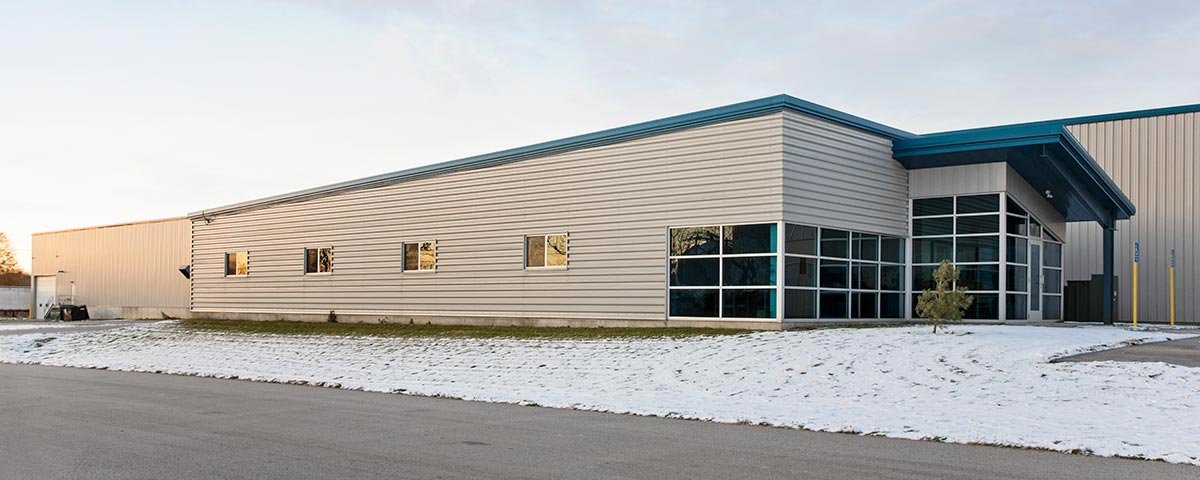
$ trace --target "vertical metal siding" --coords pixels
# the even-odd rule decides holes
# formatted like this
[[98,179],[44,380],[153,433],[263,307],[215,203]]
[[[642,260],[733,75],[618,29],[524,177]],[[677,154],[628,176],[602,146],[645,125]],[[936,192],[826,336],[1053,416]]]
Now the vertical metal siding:
[[[781,219],[783,113],[777,113],[604,146],[312,199],[195,221],[192,230],[192,307],[195,312],[252,313],[348,313],[426,316],[531,317],[662,321],[665,317],[667,226],[769,222]],[[569,268],[564,270],[523,270],[524,234],[569,233]],[[435,273],[402,271],[401,242],[437,240],[437,269]],[[334,262],[332,275],[303,275],[302,252],[306,246],[333,246]],[[249,276],[228,278],[223,275],[223,252],[249,250]]]
[[784,219],[789,222],[893,235],[907,235],[908,171],[892,157],[892,143],[889,139],[785,110],[783,128],[783,205]]
[[[1115,246],[1121,321],[1131,321],[1131,269],[1133,242],[1141,242],[1142,256],[1139,268],[1139,319],[1145,321],[1164,321],[1168,319],[1168,269],[1172,247],[1177,250],[1176,286],[1177,292],[1177,316],[1180,321],[1196,322],[1200,313],[1200,298],[1191,293],[1200,285],[1200,261],[1194,258],[1197,253],[1195,237],[1200,227],[1195,217],[1200,206],[1200,192],[1196,187],[1197,166],[1200,162],[1200,113],[1188,113],[1068,126],[1072,133],[1137,206],[1137,213],[1130,221],[1118,221]],[[1100,228],[1095,224],[1069,225],[1065,275],[1071,280],[1082,280],[1101,272],[1102,249]]]
[[57,295],[70,295],[70,282],[75,281],[76,302],[91,307],[146,308],[188,308],[189,282],[178,272],[178,266],[188,264],[190,223],[185,217],[164,220],[34,234],[32,238],[33,253],[32,264],[33,275],[57,275]]

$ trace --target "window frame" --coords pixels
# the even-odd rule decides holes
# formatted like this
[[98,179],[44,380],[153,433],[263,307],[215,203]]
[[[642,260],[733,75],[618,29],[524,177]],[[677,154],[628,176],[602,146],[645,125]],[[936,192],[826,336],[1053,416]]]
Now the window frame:
[[[786,311],[780,312],[784,323],[878,320],[902,320],[905,308],[904,297],[907,293],[907,256],[912,243],[911,237],[899,236],[845,228],[837,228],[803,223],[783,222],[783,228],[796,227],[815,229],[816,250],[815,254],[788,252],[785,246],[781,253],[785,266],[788,259],[804,259],[814,261],[816,281],[815,285],[788,285],[786,271],[781,279],[782,295],[786,297],[789,291],[808,291],[814,301],[812,309],[813,316],[789,317]],[[822,239],[825,230],[846,232],[847,257],[829,256]],[[845,316],[833,317],[822,317],[823,296],[842,295],[846,298]],[[821,269],[827,265],[840,267],[844,264],[846,285],[840,287],[825,286],[821,278]],[[856,310],[855,299],[867,294],[874,298],[874,316],[867,317],[853,315]],[[901,317],[883,317],[884,295],[894,296],[899,295],[901,299]],[[900,270],[900,290],[883,289],[882,274],[885,268]],[[883,260],[884,243],[897,240],[902,242],[899,260]],[[865,268],[873,271],[872,279],[875,288],[860,288],[862,282],[857,275]],[[868,259],[861,248],[863,238],[873,245],[873,259]],[[860,248],[857,256],[855,253],[856,239]]]
[[[666,320],[750,322],[776,321],[780,318],[782,305],[783,261],[782,252],[785,248],[781,241],[784,237],[782,222],[755,222],[715,223],[671,226],[666,227],[665,258],[666,275],[665,290],[665,316]],[[770,225],[775,229],[771,242],[774,246],[775,251],[770,253],[725,253],[725,231],[727,227],[752,226],[755,225]],[[775,278],[775,285],[725,285],[725,261],[739,258],[770,258],[775,264],[770,274]],[[726,292],[735,290],[754,291],[771,290],[773,317],[751,317],[726,315]],[[671,285],[672,261],[688,259],[715,259],[718,263],[716,286]],[[715,228],[718,233],[716,253],[688,255],[674,255],[672,251],[672,229]],[[671,315],[671,292],[677,290],[708,290],[717,292],[716,316],[697,316]]]
[[[427,241],[401,242],[401,273],[436,273],[438,261],[438,240],[429,240]],[[422,268],[421,256],[422,248],[426,244],[433,244],[433,253],[434,263],[433,268]],[[415,245],[417,249],[417,269],[409,269],[407,266],[407,250],[410,245]]]
[[[910,232],[918,219],[945,217],[954,217],[954,228],[950,234],[932,235],[912,235],[909,240],[914,244],[922,239],[939,238],[953,241],[951,261],[958,267],[987,265],[998,267],[998,290],[970,290],[968,295],[996,297],[995,311],[998,318],[979,319],[983,321],[1028,320],[1028,311],[1022,312],[1009,311],[1009,297],[1022,297],[1027,304],[1031,293],[1028,278],[1036,270],[1044,275],[1045,270],[1059,270],[1059,278],[1065,283],[1061,267],[1046,266],[1044,258],[1040,266],[1032,265],[1028,256],[1029,239],[1039,239],[1043,245],[1054,243],[1060,245],[1060,250],[1066,250],[1066,243],[1058,240],[1042,220],[1007,190],[964,194],[921,197],[910,199]],[[999,257],[997,261],[981,262],[959,262],[960,239],[994,236],[999,238]],[[957,218],[983,215],[999,215],[999,232],[963,234],[959,232]],[[958,208],[959,198],[977,195],[999,195],[999,212],[960,213]],[[954,198],[952,214],[925,215],[915,216],[913,206],[916,201],[942,197]],[[920,291],[915,278],[919,269],[935,267],[936,263],[916,262],[916,248],[910,248],[909,277],[910,300],[914,301],[910,306],[909,313],[912,319],[919,319],[911,309],[915,304],[915,297]],[[1008,289],[1013,281],[1010,270],[1025,270],[1025,291]],[[1064,286],[1061,293],[1041,293],[1044,313],[1046,302],[1056,302],[1060,312],[1065,291]],[[1020,259],[1013,247],[1019,248],[1020,243],[1025,243],[1025,259]],[[1024,229],[1024,233],[1009,227],[1018,223]],[[1039,224],[1040,228],[1032,227]]]
[[[331,276],[334,270],[334,247],[331,245],[323,246],[308,246],[304,247],[302,258],[302,271],[304,276]],[[320,271],[320,250],[329,250],[330,259],[328,271]],[[308,251],[315,251],[317,256],[317,271],[311,272],[308,271]]]
[[[568,270],[570,266],[570,237],[569,232],[565,231],[560,232],[540,234],[527,234],[522,237],[523,241],[522,245],[523,253],[523,269],[539,271],[542,270]],[[553,236],[563,236],[566,243],[566,250],[563,255],[565,262],[561,265],[546,265],[549,255],[549,238]],[[542,265],[529,266],[529,240],[534,237],[542,237],[542,242],[543,254]]]
[[[239,251],[226,251],[224,254],[224,270],[226,278],[240,278],[249,276],[249,250],[241,250]],[[244,264],[245,262],[245,273],[237,274],[235,266],[235,273],[229,273],[229,255],[237,255],[240,254],[245,256]]]

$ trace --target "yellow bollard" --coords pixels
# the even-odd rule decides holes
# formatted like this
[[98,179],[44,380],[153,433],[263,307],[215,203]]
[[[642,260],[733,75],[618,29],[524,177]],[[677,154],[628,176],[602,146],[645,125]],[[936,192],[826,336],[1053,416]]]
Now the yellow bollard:
[[1132,268],[1132,318],[1133,326],[1136,327],[1138,323],[1138,265],[1140,258],[1140,244],[1137,242],[1134,243],[1134,258]]
[[1169,308],[1170,314],[1170,325],[1175,327],[1175,320],[1176,316],[1175,307],[1175,250],[1171,249],[1171,264],[1169,270],[1169,298],[1170,304]]

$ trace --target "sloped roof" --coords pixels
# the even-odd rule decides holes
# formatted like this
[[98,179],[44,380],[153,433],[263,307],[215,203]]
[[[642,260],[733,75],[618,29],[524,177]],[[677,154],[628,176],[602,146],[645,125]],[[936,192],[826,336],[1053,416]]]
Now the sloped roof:
[[1038,122],[922,135],[894,141],[893,156],[908,169],[915,169],[1005,161],[1039,191],[1052,192],[1047,201],[1063,214],[1067,221],[1095,221],[1110,227],[1115,220],[1130,218],[1136,211],[1135,206],[1061,122]]
[[319,197],[354,190],[376,187],[429,176],[480,168],[575,150],[612,144],[701,126],[764,115],[788,109],[832,121],[846,126],[892,139],[911,138],[914,134],[787,95],[777,95],[764,98],[572,137],[435,164],[312,188],[189,213],[190,218],[208,217]]

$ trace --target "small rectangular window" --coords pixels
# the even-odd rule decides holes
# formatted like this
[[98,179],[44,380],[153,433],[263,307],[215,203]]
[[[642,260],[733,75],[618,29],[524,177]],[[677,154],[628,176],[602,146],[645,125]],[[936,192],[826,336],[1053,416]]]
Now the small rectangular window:
[[822,228],[820,232],[820,256],[826,257],[845,258],[849,258],[849,232],[841,230],[827,229]]
[[984,215],[982,216],[975,216],[957,217],[957,228],[956,233],[960,235],[969,234],[994,233],[999,232],[999,215]]
[[720,290],[716,289],[671,289],[669,297],[670,316],[703,317],[719,317]]
[[993,194],[986,194],[982,195],[962,196],[957,197],[957,214],[979,213],[992,212],[999,212],[999,195]]
[[776,224],[741,225],[724,227],[724,254],[738,254],[771,253],[776,252]]
[[859,233],[854,233],[852,237],[852,258],[862,260],[868,260],[873,261],[878,260],[878,254],[879,236]]
[[884,262],[897,263],[904,263],[905,257],[905,238],[884,237],[881,241],[881,251],[880,260]]
[[937,217],[933,218],[913,219],[913,236],[953,235],[954,229],[953,217]]
[[720,266],[718,258],[685,258],[670,260],[670,286],[719,286]]
[[785,248],[787,253],[793,254],[810,255],[814,256],[817,255],[817,228],[808,226],[788,224],[785,231]]
[[1043,257],[1044,265],[1048,267],[1062,267],[1062,248],[1060,244],[1052,243],[1045,243],[1044,248],[1044,255]]
[[239,252],[226,252],[226,261],[225,276],[244,276],[248,274],[248,252],[244,251]]
[[795,318],[817,318],[817,290],[807,290],[789,289],[785,291],[785,317],[790,319]]
[[1023,264],[1027,263],[1028,245],[1027,240],[1023,238],[1013,237],[1007,237],[1007,261],[1009,262]]
[[995,262],[999,260],[999,237],[995,236],[987,236],[985,237],[958,237],[956,240],[956,257],[955,261],[960,263],[971,262]]
[[819,304],[820,318],[848,318],[849,309],[848,306],[848,293],[843,291],[829,291],[821,290]]
[[794,257],[788,256],[785,262],[785,284],[788,286],[817,287],[817,259]]
[[819,283],[821,288],[836,288],[841,289],[848,288],[848,266],[846,261],[828,260],[823,259],[820,261],[819,274]]
[[332,268],[333,256],[332,247],[323,247],[319,248],[305,248],[305,274],[332,273]]
[[720,227],[712,226],[708,227],[696,227],[674,228],[670,229],[671,243],[671,256],[702,255],[715,255],[719,253],[721,231]]
[[723,285],[730,286],[772,286],[776,284],[776,256],[758,256],[756,257],[735,257],[723,259]]
[[1017,203],[1010,197],[1007,197],[1007,209],[1008,213],[1022,216],[1027,215],[1027,212]]
[[404,243],[404,260],[403,271],[432,271],[436,270],[436,256],[437,246],[436,241],[426,241],[424,242],[408,242]]
[[526,236],[526,268],[554,267],[566,267],[568,263],[568,237],[565,233],[561,234]]
[[913,213],[911,214],[915,217],[937,215],[949,215],[954,213],[954,201],[953,197],[941,197],[937,198],[914,199],[912,205]]
[[952,237],[942,237],[940,238],[926,238],[913,240],[913,263],[938,263],[943,260],[953,261],[954,243]]
[[723,317],[750,318],[776,318],[776,299],[777,291],[773,289],[766,290],[762,289],[726,289],[722,291]]
[[1021,216],[1007,215],[1007,233],[1013,235],[1019,235],[1024,236],[1028,234],[1028,226],[1026,217]]

